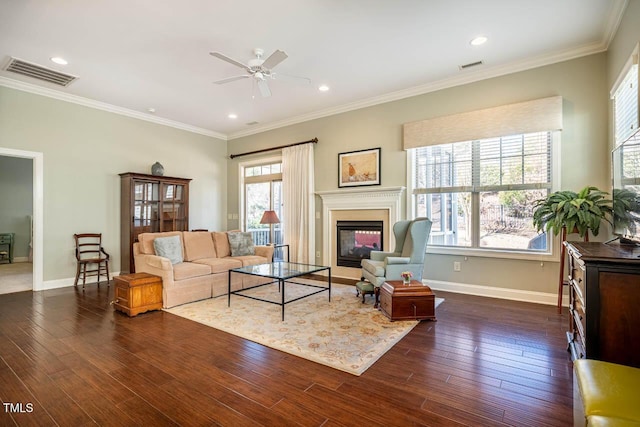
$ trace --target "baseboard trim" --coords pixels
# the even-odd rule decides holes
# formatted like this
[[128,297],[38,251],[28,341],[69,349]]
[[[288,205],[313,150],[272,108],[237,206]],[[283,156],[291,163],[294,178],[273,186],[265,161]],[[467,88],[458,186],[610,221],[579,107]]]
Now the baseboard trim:
[[[449,292],[502,299],[550,305],[556,305],[557,301],[557,294],[495,287],[460,283],[425,279],[422,281],[435,291],[439,290]],[[47,290],[56,289],[73,286],[75,278],[65,278],[54,280],[44,281],[42,290]],[[332,277],[332,283],[339,283],[344,284],[353,285],[359,280],[339,277]],[[316,274],[312,274],[307,277],[318,280],[326,280],[326,276]],[[96,283],[96,277],[91,277],[87,279],[87,284],[91,284]],[[568,295],[563,295],[563,306],[568,306]],[[112,272],[109,277],[113,277],[120,274],[119,272]]]
[[22,263],[29,262],[29,258],[27,257],[14,257],[13,262],[16,263]]
[[[438,290],[457,293],[511,300],[550,305],[557,305],[557,294],[553,293],[548,293],[486,286],[451,282],[432,280],[424,280],[422,281],[434,290]],[[568,295],[563,295],[563,306],[568,306]]]
[[[56,289],[74,286],[75,277],[67,278],[52,280],[43,281],[43,285],[41,289],[34,289],[34,291],[39,291]],[[86,283],[87,285],[97,283],[97,276],[87,277]],[[110,278],[113,279],[113,277],[119,275],[121,272],[110,272]],[[81,279],[77,287],[82,288]]]

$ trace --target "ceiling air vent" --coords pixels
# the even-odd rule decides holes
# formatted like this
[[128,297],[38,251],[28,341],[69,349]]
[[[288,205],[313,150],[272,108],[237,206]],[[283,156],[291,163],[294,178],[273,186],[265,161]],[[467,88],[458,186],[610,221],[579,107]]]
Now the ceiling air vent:
[[483,63],[483,61],[479,61],[475,62],[462,65],[459,66],[459,69],[462,70],[477,66],[482,65]]
[[252,126],[257,124],[260,123],[256,121],[252,121],[245,124],[248,126]]
[[66,87],[79,77],[62,73],[52,69],[16,58],[11,57],[10,61],[8,63],[4,68],[4,70],[58,85]]

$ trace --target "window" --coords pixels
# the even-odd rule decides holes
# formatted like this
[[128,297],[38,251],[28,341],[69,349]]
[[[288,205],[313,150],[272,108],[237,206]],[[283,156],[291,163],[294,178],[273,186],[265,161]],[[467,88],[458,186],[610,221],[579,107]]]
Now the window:
[[638,112],[638,46],[636,46],[632,55],[627,62],[623,70],[614,86],[611,97],[613,101],[614,131],[615,146],[619,145],[632,135],[638,128],[639,121]]
[[275,211],[279,219],[282,220],[282,180],[281,161],[263,164],[247,165],[241,167],[244,188],[243,219],[244,230],[252,233],[254,244],[263,245],[269,243],[282,243],[281,224],[273,224],[273,241],[271,237],[270,224],[259,224],[266,209]]
[[414,216],[427,216],[433,221],[429,244],[435,246],[515,251],[546,252],[550,243],[546,234],[539,235],[533,225],[532,216],[534,201],[544,197],[550,192],[552,180],[552,132],[539,132],[510,136],[436,145],[412,149],[413,174],[412,190]]

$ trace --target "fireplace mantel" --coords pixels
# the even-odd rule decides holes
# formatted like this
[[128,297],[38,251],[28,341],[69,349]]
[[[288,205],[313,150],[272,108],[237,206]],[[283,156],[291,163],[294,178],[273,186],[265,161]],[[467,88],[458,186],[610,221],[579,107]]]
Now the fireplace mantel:
[[[388,230],[391,230],[393,224],[401,219],[402,195],[406,187],[367,188],[332,190],[315,192],[322,199],[323,225],[323,242],[322,265],[332,265],[333,254],[336,252],[335,230],[332,226],[332,212],[344,210],[388,210],[389,224]],[[389,242],[392,249],[395,245],[393,233],[389,232],[385,237],[385,241]]]

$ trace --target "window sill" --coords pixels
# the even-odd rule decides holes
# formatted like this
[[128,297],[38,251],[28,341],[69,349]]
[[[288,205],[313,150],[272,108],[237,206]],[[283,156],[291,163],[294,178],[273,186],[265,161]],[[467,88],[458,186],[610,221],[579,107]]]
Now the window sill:
[[521,251],[515,251],[492,249],[463,248],[459,247],[428,246],[426,253],[429,254],[450,255],[489,258],[496,258],[520,260],[554,262],[559,262],[558,255],[552,252],[537,252],[537,253]]

